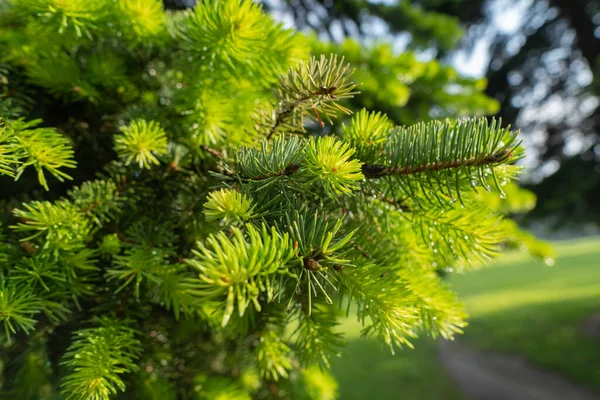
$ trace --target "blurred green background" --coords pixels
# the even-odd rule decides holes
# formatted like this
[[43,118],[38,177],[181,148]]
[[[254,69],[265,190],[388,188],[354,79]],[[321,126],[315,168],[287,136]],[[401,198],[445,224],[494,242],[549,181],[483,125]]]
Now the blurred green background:
[[[450,277],[450,284],[458,292],[470,315],[470,324],[457,340],[478,349],[512,355],[528,362],[531,366],[558,373],[570,381],[600,392],[600,238],[553,242],[558,256],[554,265],[550,267],[521,253],[508,253],[494,264],[480,270]],[[349,344],[342,357],[335,360],[333,371],[340,384],[341,399],[412,399],[416,400],[463,399],[459,389],[440,361],[439,343],[432,339],[421,339],[415,343],[415,349],[405,349],[392,356],[386,347],[375,341],[360,338],[360,324],[351,320],[345,320],[342,327],[348,334]]]

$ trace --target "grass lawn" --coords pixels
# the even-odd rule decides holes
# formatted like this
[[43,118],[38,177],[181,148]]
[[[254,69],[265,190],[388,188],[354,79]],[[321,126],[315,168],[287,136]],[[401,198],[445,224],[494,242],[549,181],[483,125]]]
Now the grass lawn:
[[346,334],[348,344],[343,351],[343,357],[332,360],[332,371],[340,386],[340,400],[395,400],[399,399],[414,400],[458,400],[462,399],[454,384],[446,374],[437,356],[437,345],[432,339],[422,339],[416,342],[414,350],[407,349],[400,351],[396,350],[396,355],[391,355],[389,349],[380,341],[359,338],[360,326],[354,319],[343,320],[342,328]]
[[492,267],[452,277],[449,281],[458,292],[470,315],[470,323],[463,340],[483,348],[501,352],[522,355],[534,364],[557,372],[573,380],[587,385],[600,391],[600,338],[586,333],[585,326],[591,315],[600,316],[600,238],[556,243],[558,257],[553,268],[516,254],[507,256]]

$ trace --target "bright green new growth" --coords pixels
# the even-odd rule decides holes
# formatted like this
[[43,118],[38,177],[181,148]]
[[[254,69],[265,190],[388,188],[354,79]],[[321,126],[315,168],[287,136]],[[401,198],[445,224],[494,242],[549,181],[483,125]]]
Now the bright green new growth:
[[75,206],[68,201],[63,200],[55,203],[45,202],[33,202],[24,204],[24,210],[18,209],[13,210],[15,215],[25,221],[11,227],[18,232],[24,232],[29,235],[21,240],[31,240],[36,238],[42,236],[46,247],[67,250],[84,246],[84,244],[89,238],[91,233],[92,227],[91,221],[85,218]]
[[352,146],[360,149],[359,154],[372,146],[385,143],[389,130],[394,126],[384,114],[377,112],[369,112],[365,109],[361,109],[352,119],[349,125],[344,125],[342,131],[342,135],[345,141],[349,142]]
[[[505,244],[523,246],[545,258],[549,251],[504,215],[530,210],[535,201],[512,181],[519,169],[513,164],[522,156],[517,134],[483,118],[453,118],[464,111],[477,115],[490,110],[490,103],[470,81],[434,61],[421,63],[411,54],[396,56],[385,46],[362,48],[355,42],[325,43],[285,30],[249,0],[205,0],[193,10],[164,13],[159,0],[14,0],[0,7],[0,163],[3,189],[0,194],[0,397],[112,400],[247,399],[282,398],[325,400],[337,397],[337,384],[327,371],[331,358],[343,351],[344,333],[337,325],[340,318],[353,316],[363,324],[363,332],[396,349],[425,334],[451,338],[466,325],[463,308],[441,277],[445,273],[476,268],[497,255]],[[451,118],[430,122],[433,110]],[[460,89],[456,98],[443,90],[449,86]],[[385,108],[388,114],[369,110],[373,104]]]
[[280,276],[290,274],[285,266],[292,258],[294,251],[287,234],[279,235],[274,228],[268,229],[264,224],[260,231],[256,229],[251,225],[246,225],[248,238],[244,239],[244,234],[239,228],[232,228],[234,238],[230,239],[222,232],[208,238],[206,244],[198,243],[198,250],[192,251],[196,258],[188,261],[190,265],[200,271],[200,279],[207,284],[203,287],[202,297],[210,298],[219,298],[226,297],[222,322],[222,326],[226,326],[237,305],[238,315],[243,316],[247,307],[252,303],[258,312],[261,308],[258,295],[265,293],[268,301],[272,300],[275,294],[275,287],[274,280]]
[[156,165],[160,163],[155,155],[161,155],[166,153],[167,143],[167,139],[166,134],[159,124],[153,121],[149,122],[142,120],[134,120],[128,126],[121,128],[122,134],[115,137],[115,150],[119,156],[123,159],[128,166],[134,160],[140,167],[150,169],[152,164]]
[[305,168],[306,173],[314,179],[319,181],[325,191],[331,196],[347,194],[358,188],[357,181],[361,181],[364,177],[361,171],[361,162],[357,160],[349,160],[355,151],[347,144],[340,142],[330,136],[309,142],[306,149]]
[[134,330],[126,326],[124,320],[118,323],[109,318],[101,318],[96,321],[98,327],[81,330],[75,333],[72,344],[64,355],[63,365],[72,371],[61,383],[62,390],[68,400],[99,400],[106,399],[117,393],[117,390],[125,390],[125,384],[121,378],[122,374],[133,371],[138,368],[135,362],[141,352],[140,343]]
[[207,220],[217,220],[221,219],[228,220],[232,218],[236,218],[243,221],[251,219],[255,217],[254,209],[255,207],[247,196],[234,190],[221,189],[210,193],[204,206],[204,210]]
[[39,182],[47,191],[49,188],[44,171],[48,172],[60,181],[71,180],[70,176],[61,170],[61,168],[75,168],[77,164],[74,160],[74,154],[69,140],[51,128],[35,128],[42,120],[34,120],[27,122],[20,120],[13,121],[6,127],[0,115],[0,174],[12,176],[18,179],[28,167],[32,166],[36,171]]
[[292,369],[291,349],[287,346],[275,332],[271,331],[267,331],[264,335],[261,335],[256,350],[259,369],[263,377],[269,380],[277,381],[281,378],[288,378],[288,371]]
[[19,163],[14,153],[13,146],[13,136],[12,131],[5,126],[4,125],[3,121],[0,121],[0,174],[6,174],[4,175],[14,176],[13,165]]
[[127,21],[123,28],[126,35],[132,38],[132,40],[139,41],[148,40],[154,38],[160,40],[160,34],[164,33],[166,19],[162,7],[162,2],[159,0],[118,0],[119,8],[121,14],[124,20]]
[[224,1],[208,0],[202,7],[198,7],[186,17],[190,19],[190,29],[182,31],[182,37],[186,40],[190,50],[196,52],[214,53],[225,62],[230,65],[236,62],[244,62],[251,55],[253,46],[260,45],[260,37],[265,34],[265,29],[268,25],[266,19],[258,5],[248,0],[228,0]]

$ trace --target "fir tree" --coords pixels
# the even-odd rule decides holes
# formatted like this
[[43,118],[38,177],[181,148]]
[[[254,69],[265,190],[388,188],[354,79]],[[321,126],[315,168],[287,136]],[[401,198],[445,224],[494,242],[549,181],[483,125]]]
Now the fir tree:
[[354,67],[332,47],[282,28],[249,0],[206,0],[190,11],[164,12],[159,0],[13,0],[0,6],[0,116],[0,172],[2,176],[0,243],[0,333],[1,397],[15,399],[165,399],[336,398],[336,384],[327,371],[329,360],[343,349],[343,334],[336,326],[341,311],[362,321],[365,336],[379,337],[393,351],[422,334],[451,338],[465,326],[465,312],[438,272],[472,269],[496,256],[504,243],[518,243],[544,255],[546,250],[504,216],[531,207],[533,200],[512,182],[520,169],[514,164],[522,155],[517,132],[482,118],[440,120],[397,126],[382,113],[364,109],[350,116],[359,88],[353,79]]

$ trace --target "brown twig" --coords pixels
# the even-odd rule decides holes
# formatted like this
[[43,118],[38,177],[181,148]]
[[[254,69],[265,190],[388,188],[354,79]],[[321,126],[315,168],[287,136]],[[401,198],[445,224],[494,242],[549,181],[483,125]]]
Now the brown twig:
[[224,156],[217,150],[204,145],[201,145],[200,148],[204,151],[205,151],[214,156],[220,159],[224,159]]
[[[318,90],[311,93],[291,103],[285,108],[278,113],[274,123],[266,137],[266,140],[270,140],[270,139],[275,133],[280,125],[284,122],[286,118],[294,112],[296,108],[300,106],[303,103],[315,97],[320,96],[326,96],[330,100],[336,99],[333,93],[337,88],[336,86],[330,87],[332,88],[323,87]],[[315,105],[312,108],[315,113],[316,117],[320,124],[323,129],[325,125],[316,111]]]
[[469,159],[458,160],[447,162],[430,163],[418,166],[394,167],[388,167],[379,165],[363,164],[362,169],[363,175],[368,179],[391,175],[407,175],[425,172],[434,172],[447,169],[452,169],[462,167],[480,166],[498,163],[510,157],[512,152],[505,150],[498,153],[493,154],[480,159],[473,157]]

